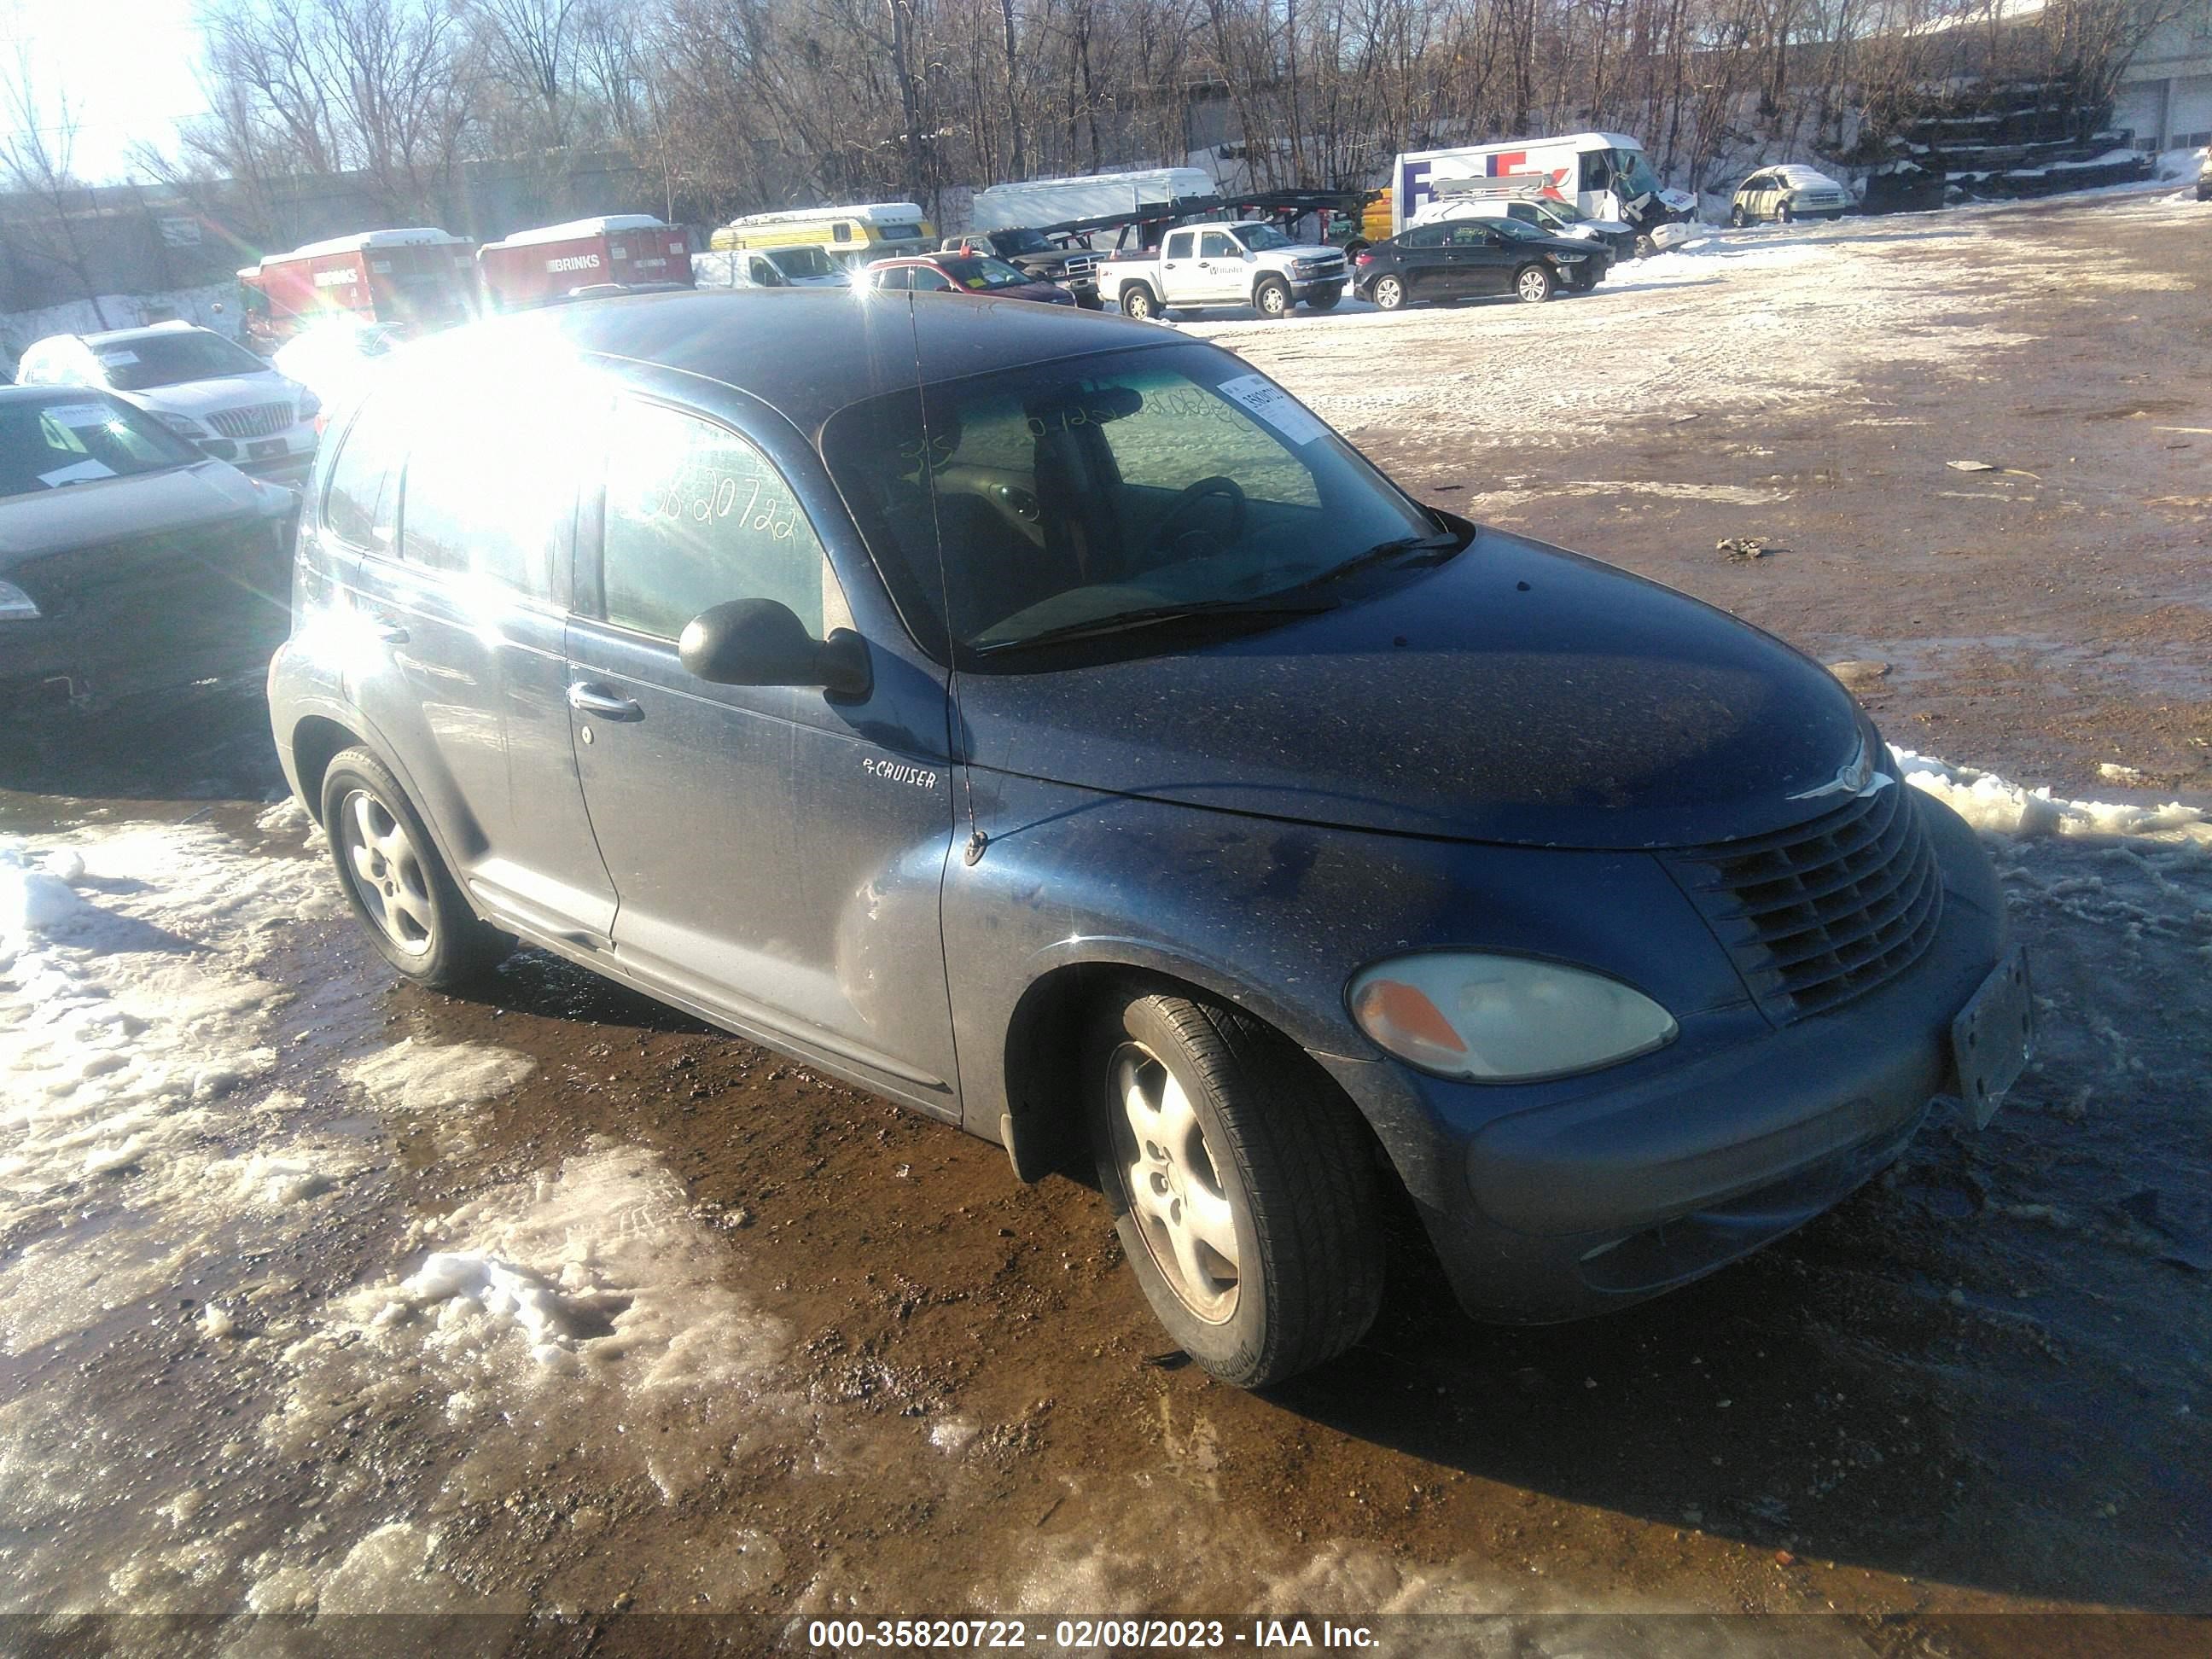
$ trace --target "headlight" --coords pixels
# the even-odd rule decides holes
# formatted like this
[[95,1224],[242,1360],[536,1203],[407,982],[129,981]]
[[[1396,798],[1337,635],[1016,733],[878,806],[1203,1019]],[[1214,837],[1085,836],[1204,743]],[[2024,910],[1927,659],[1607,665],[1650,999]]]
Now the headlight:
[[149,410],[155,419],[176,434],[195,441],[203,440],[210,435],[209,428],[192,417],[178,413],[159,410]]
[[1401,957],[1361,971],[1348,987],[1349,1008],[1362,1030],[1385,1050],[1429,1072],[1481,1081],[1529,1080],[1594,1069],[1657,1048],[1672,1040],[1679,1029],[1668,1012],[1638,991],[1603,975],[1527,957],[1440,951]]
[[297,420],[303,422],[313,421],[321,412],[322,404],[318,396],[311,391],[303,391],[299,400],[297,412]]
[[0,580],[0,622],[38,619],[42,614],[36,604],[24,590],[11,582]]
[[1589,257],[1585,254],[1560,252],[1553,255],[1557,262],[1562,264],[1571,264],[1583,262]]

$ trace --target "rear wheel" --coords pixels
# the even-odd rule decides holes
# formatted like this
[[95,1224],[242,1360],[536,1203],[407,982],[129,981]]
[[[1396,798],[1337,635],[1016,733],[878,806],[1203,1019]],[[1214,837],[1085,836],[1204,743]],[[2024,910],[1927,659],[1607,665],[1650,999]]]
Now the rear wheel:
[[325,774],[321,796],[322,817],[339,880],[355,912],[384,958],[401,974],[430,988],[450,989],[485,972],[512,951],[514,941],[477,917],[441,861],[424,824],[387,767],[367,749],[354,747],[335,757]]
[[1342,1353],[1365,1334],[1381,1302],[1383,1261],[1370,1148],[1351,1108],[1288,1041],[1232,1006],[1133,984],[1094,1022],[1084,1060],[1100,1176],[1125,1253],[1152,1308],[1177,1344],[1211,1374],[1242,1387],[1263,1387]]
[[1253,304],[1262,316],[1273,319],[1279,319],[1288,316],[1292,307],[1293,299],[1288,286],[1278,279],[1267,278],[1261,281],[1255,289]]
[[1371,301],[1379,308],[1385,311],[1394,311],[1401,307],[1406,302],[1406,291],[1401,278],[1393,274],[1376,278],[1370,289]]
[[1747,222],[1746,216],[1741,207],[1737,206],[1731,209],[1729,223],[1732,227],[1737,228],[1744,228]]
[[1125,315],[1136,319],[1150,319],[1158,312],[1158,303],[1150,289],[1139,283],[1124,288],[1120,297],[1120,307]]
[[1528,303],[1540,303],[1549,300],[1554,292],[1554,281],[1548,269],[1540,264],[1531,264],[1522,268],[1514,277],[1514,291],[1520,301]]

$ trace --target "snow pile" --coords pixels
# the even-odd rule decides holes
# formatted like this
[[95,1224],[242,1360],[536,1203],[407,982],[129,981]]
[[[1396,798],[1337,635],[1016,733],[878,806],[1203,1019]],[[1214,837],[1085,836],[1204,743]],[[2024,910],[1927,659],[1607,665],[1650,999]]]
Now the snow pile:
[[1891,751],[1904,781],[1944,802],[1978,830],[2026,838],[2049,836],[2103,838],[2123,837],[2212,850],[2212,821],[2203,810],[2178,803],[2148,805],[2075,800],[2053,796],[2047,788],[2028,790],[1991,772],[1943,761],[1892,744]]
[[284,1356],[295,1374],[286,1409],[264,1425],[273,1446],[288,1456],[312,1446],[338,1421],[363,1411],[381,1419],[415,1404],[426,1372],[442,1389],[442,1424],[471,1449],[453,1478],[461,1486],[504,1490],[516,1461],[555,1446],[598,1464],[609,1479],[641,1474],[671,1502],[740,1449],[791,1433],[795,1402],[778,1392],[776,1375],[792,1345],[789,1330],[720,1282],[727,1244],[692,1218],[684,1187],[646,1149],[600,1144],[550,1173],[497,1189],[442,1217],[414,1224],[410,1242],[428,1252],[411,1273],[340,1299],[325,1326],[292,1346]]
[[222,1136],[242,1117],[241,1093],[276,1064],[264,1036],[268,1016],[287,994],[240,966],[241,950],[276,920],[334,913],[325,872],[301,863],[257,860],[215,830],[160,827],[39,850],[15,841],[0,846],[0,1070],[9,1085],[0,1101],[0,1231],[15,1247],[0,1262],[0,1352],[21,1353],[175,1284],[231,1217],[206,1175]]
[[18,350],[53,334],[92,332],[137,327],[149,321],[174,316],[236,339],[242,316],[236,305],[238,284],[227,281],[188,289],[161,291],[145,295],[101,295],[97,308],[88,300],[0,314],[0,344]]
[[343,1068],[343,1077],[368,1096],[373,1103],[415,1113],[437,1113],[476,1104],[512,1091],[526,1079],[536,1063],[526,1055],[492,1046],[465,1043],[440,1046],[410,1037],[381,1052],[353,1062]]

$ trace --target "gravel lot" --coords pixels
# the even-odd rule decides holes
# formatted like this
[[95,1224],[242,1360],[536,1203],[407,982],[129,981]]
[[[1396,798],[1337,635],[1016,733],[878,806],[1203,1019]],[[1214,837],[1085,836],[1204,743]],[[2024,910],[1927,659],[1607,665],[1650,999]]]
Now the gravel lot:
[[[533,954],[513,960],[484,998],[452,1000],[396,985],[344,922],[303,817],[283,805],[258,702],[218,698],[0,756],[5,856],[42,866],[43,926],[0,940],[0,1613],[560,1614],[574,1623],[447,1626],[450,1643],[641,1650],[678,1638],[611,1613],[727,1613],[732,1650],[804,1643],[809,1618],[1000,1613],[1481,1613],[1486,1649],[1702,1652],[2070,1652],[2185,1642],[2202,1632],[2000,1613],[2206,1611],[2212,1574],[2212,320],[2203,285],[2212,207],[2141,193],[1717,237],[1568,301],[1183,325],[1247,354],[1431,501],[1588,551],[1727,606],[1852,671],[1884,732],[1987,829],[2039,977],[2044,1052],[1990,1131],[1936,1127],[1889,1177],[1783,1245],[1661,1304],[1568,1328],[1498,1332],[1460,1319],[1410,1232],[1399,1239],[1384,1318],[1352,1355],[1263,1399],[1220,1387],[1162,1351],[1093,1192],[1065,1178],[1018,1187],[1001,1155]],[[222,1648],[236,1626],[60,1626],[63,1644]],[[1468,1641],[1468,1628],[1405,1626],[1405,1650]],[[1826,1613],[1836,1621],[1583,1616]],[[1714,550],[1728,537],[1767,539],[1753,562]]]

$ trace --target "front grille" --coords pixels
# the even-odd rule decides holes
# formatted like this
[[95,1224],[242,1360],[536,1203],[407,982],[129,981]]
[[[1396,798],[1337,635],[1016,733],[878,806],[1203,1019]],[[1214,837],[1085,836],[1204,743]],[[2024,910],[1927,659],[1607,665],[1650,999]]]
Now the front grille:
[[1713,927],[1764,1011],[1780,1024],[1817,1012],[1874,988],[1912,965],[1932,944],[1941,919],[1942,886],[1932,846],[1918,820],[1910,787],[1898,781],[1803,825],[1744,841],[1664,855],[1674,874]]
[[1084,279],[1092,277],[1101,259],[1096,254],[1073,255],[1067,258],[1063,268],[1064,277],[1067,279]]
[[246,406],[211,412],[204,417],[222,436],[234,440],[251,440],[271,436],[283,432],[295,423],[294,406],[287,402]]

